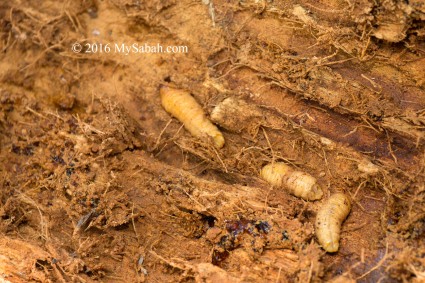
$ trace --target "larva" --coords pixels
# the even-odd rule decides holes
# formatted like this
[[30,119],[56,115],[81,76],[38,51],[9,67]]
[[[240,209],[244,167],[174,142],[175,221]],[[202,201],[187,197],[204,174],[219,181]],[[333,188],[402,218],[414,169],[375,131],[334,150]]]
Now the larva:
[[323,194],[322,190],[318,184],[316,179],[312,176],[304,172],[294,170],[289,166],[281,162],[277,162],[266,165],[261,169],[260,176],[266,181],[275,186],[281,186],[285,188],[292,194],[305,200],[311,201],[321,199]]
[[212,138],[215,148],[223,148],[225,140],[222,134],[219,130],[206,116],[202,108],[192,96],[187,91],[171,88],[163,85],[160,89],[161,102],[164,109],[173,116],[178,119],[193,136],[203,139],[206,138]]
[[351,209],[351,203],[350,199],[346,194],[342,193],[334,193],[327,201],[319,210],[316,217],[315,226],[316,235],[320,245],[322,246],[322,248],[328,252],[334,252],[338,251],[339,246],[340,234],[341,225],[349,213]]

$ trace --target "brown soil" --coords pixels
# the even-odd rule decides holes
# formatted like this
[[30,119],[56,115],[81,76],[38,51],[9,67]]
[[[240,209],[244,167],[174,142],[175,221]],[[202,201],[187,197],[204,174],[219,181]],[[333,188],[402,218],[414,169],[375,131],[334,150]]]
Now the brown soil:
[[[400,1],[393,0],[273,1],[78,0],[72,1],[13,0],[0,2],[0,282],[324,282],[423,282],[425,278],[425,4],[422,0]],[[343,225],[339,252],[326,254],[316,242],[313,225],[317,209],[325,201],[305,202],[259,179],[260,168],[273,160],[285,162],[316,177],[327,195],[342,189],[353,198],[353,208]],[[162,84],[190,91],[209,116],[217,105],[224,110],[212,117],[227,139],[224,148],[218,150],[210,143],[193,137],[161,107],[159,93]],[[72,52],[71,45],[75,43],[134,43],[169,46],[188,46],[189,52],[176,54],[133,54]],[[226,108],[225,98],[231,98],[231,107]]]

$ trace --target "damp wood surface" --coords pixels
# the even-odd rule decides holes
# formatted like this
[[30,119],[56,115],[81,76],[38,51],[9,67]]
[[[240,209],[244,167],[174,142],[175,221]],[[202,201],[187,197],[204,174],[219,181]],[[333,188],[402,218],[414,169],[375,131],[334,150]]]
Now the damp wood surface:
[[[422,282],[425,278],[425,209],[425,6],[422,1],[303,1],[239,1],[111,0],[43,1],[13,0],[0,3],[0,282]],[[351,210],[340,226],[338,252],[327,253],[317,238],[316,218],[329,198],[341,190],[351,200]],[[261,168],[274,163],[284,164],[293,171],[312,178],[323,193],[314,201],[303,200],[281,186],[272,185],[261,177]],[[218,144],[184,124],[191,121],[182,107],[176,115],[163,108],[160,94],[162,86],[168,86],[190,97],[196,104],[196,111],[214,133],[222,135]],[[85,43],[188,46],[188,53],[121,54],[116,52],[76,53],[70,48],[75,43]]]

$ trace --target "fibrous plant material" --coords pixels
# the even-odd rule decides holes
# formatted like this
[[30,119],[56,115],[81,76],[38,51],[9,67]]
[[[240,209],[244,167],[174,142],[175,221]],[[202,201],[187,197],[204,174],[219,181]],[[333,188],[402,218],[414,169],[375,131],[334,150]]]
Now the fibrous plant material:
[[241,99],[233,97],[230,97],[225,99],[216,106],[212,111],[210,116],[212,121],[227,130],[235,132],[240,133],[244,132],[253,133],[257,132],[260,125],[266,124],[263,117],[263,114],[260,108]]
[[322,248],[328,252],[337,252],[339,248],[340,233],[341,229],[341,225],[348,215],[351,209],[351,203],[350,199],[346,194],[342,193],[336,193],[331,196],[327,201],[319,210],[317,214],[315,225],[316,235],[320,245],[322,246]]
[[212,139],[213,143],[216,148],[222,148],[224,145],[224,137],[220,131],[206,116],[202,108],[196,100],[191,96],[189,92],[165,86],[162,86],[160,90],[161,101],[164,109],[173,116],[183,123],[185,127],[192,135],[201,139]]
[[260,173],[261,177],[268,182],[274,186],[280,187],[281,186],[288,190],[292,194],[305,200],[312,201],[317,200],[322,198],[323,194],[322,190],[317,182],[316,178],[304,172],[294,170],[289,166],[281,162],[273,163],[264,166]]

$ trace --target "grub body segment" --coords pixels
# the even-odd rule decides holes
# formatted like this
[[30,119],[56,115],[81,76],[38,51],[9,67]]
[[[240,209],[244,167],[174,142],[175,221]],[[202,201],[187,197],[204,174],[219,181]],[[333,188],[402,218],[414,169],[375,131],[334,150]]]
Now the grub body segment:
[[323,195],[323,192],[315,178],[307,173],[300,171],[293,170],[292,168],[284,163],[280,162],[276,162],[264,166],[260,173],[261,177],[268,182],[274,186],[279,187],[283,187],[290,193],[305,200],[311,201],[321,199]]
[[350,199],[346,194],[342,193],[334,193],[327,201],[319,210],[316,217],[315,225],[316,235],[320,245],[322,246],[322,248],[328,252],[337,252],[339,248],[339,245],[341,229],[342,224],[348,215],[351,209],[351,203]]
[[224,145],[224,137],[220,131],[206,116],[202,108],[194,98],[186,91],[163,86],[160,90],[161,103],[164,109],[170,114],[181,122],[182,122],[185,127],[192,135],[201,139],[212,139],[213,143],[216,148],[222,148]]

